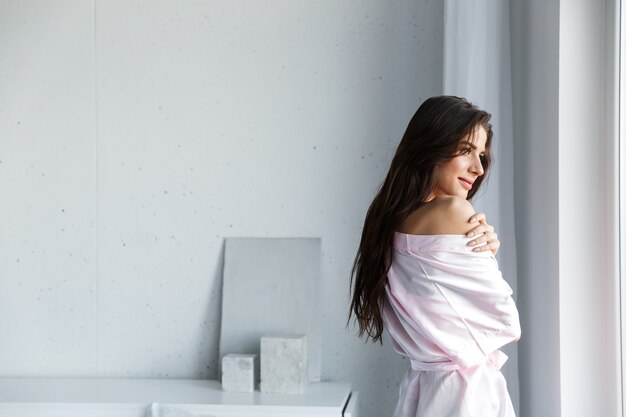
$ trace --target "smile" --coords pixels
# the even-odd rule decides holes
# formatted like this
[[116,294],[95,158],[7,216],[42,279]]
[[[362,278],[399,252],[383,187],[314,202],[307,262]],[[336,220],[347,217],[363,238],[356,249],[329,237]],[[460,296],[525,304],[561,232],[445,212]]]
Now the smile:
[[472,183],[471,185],[468,181],[461,178],[459,178],[459,180],[463,186],[466,190],[470,190],[472,187]]

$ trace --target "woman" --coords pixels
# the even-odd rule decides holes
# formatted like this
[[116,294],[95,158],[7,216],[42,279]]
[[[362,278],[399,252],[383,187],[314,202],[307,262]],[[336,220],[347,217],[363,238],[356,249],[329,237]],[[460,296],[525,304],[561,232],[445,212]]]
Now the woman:
[[389,331],[395,351],[409,359],[411,364],[400,386],[399,398],[394,417],[514,417],[514,412],[503,376],[499,370],[507,358],[498,348],[520,338],[519,319],[510,288],[500,273],[495,256],[500,244],[491,226],[487,224],[484,214],[476,214],[469,201],[479,189],[490,166],[492,133],[489,114],[478,109],[464,99],[450,96],[430,97],[420,107],[410,122],[394,156],[387,177],[367,212],[360,244],[352,272],[351,285],[353,292],[350,315],[354,314],[359,326],[359,334],[380,342],[384,327]]

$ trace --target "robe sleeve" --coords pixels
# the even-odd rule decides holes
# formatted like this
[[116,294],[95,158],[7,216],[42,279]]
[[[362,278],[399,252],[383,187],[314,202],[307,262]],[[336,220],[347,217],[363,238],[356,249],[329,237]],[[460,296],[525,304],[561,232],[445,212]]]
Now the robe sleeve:
[[495,256],[489,252],[473,252],[469,250],[465,252],[433,251],[409,251],[393,255],[400,257],[389,272],[387,294],[392,307],[399,316],[403,317],[405,322],[439,348],[443,356],[465,368],[483,362],[500,347],[518,339],[521,333],[518,313],[512,295],[512,290],[501,274]]

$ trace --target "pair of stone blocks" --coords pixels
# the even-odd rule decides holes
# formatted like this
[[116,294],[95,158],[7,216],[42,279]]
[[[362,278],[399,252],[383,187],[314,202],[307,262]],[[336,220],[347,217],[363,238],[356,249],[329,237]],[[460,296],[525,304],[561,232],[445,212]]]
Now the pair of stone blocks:
[[[306,335],[261,336],[260,345],[261,358],[260,365],[260,392],[296,394],[304,392],[308,381],[308,368]],[[257,377],[257,354],[226,354],[222,360],[222,386],[224,391],[247,392],[254,391]]]

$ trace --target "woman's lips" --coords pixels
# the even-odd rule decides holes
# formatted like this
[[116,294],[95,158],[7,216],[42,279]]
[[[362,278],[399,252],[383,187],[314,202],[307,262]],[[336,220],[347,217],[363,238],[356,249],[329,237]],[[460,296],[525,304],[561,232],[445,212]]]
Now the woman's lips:
[[472,187],[472,185],[469,181],[462,178],[458,178],[465,189],[470,190]]

